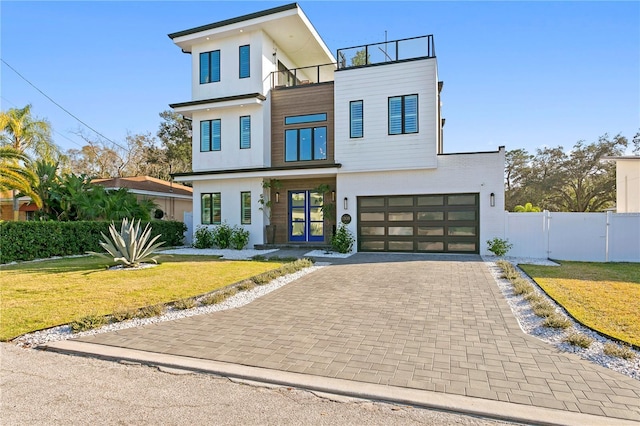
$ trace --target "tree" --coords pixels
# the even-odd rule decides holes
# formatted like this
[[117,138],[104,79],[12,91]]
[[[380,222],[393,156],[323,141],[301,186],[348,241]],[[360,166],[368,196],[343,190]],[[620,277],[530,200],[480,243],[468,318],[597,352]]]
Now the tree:
[[635,135],[632,140],[633,146],[633,151],[634,155],[640,156],[640,130],[638,130],[638,131]]
[[[0,146],[10,146],[15,150],[28,156],[33,155],[37,158],[50,159],[60,152],[58,148],[52,141],[50,134],[50,126],[47,121],[32,117],[31,112],[31,105],[27,105],[23,108],[19,109],[13,108],[0,113]],[[13,189],[13,201],[14,220],[18,220],[19,208],[17,194],[17,190]]]
[[359,66],[366,65],[370,63],[370,54],[367,54],[365,48],[358,50],[355,54],[351,59],[351,66]]
[[534,206],[530,203],[526,203],[523,207],[523,205],[516,205],[514,209],[514,212],[539,212],[541,211],[540,207]]
[[601,161],[603,156],[617,156],[623,153],[628,144],[627,139],[619,134],[612,138],[605,134],[589,145],[582,141],[577,142],[567,154],[562,147],[538,149],[535,155],[530,155],[523,149],[507,152],[505,175],[506,208],[511,211],[518,205],[526,206],[527,202],[550,211],[573,211],[577,212],[600,211],[609,207],[615,202],[615,165],[610,162]]
[[38,181],[38,177],[28,166],[29,160],[27,155],[9,146],[0,147],[0,191],[5,191],[10,190],[14,191],[14,200],[21,194],[28,196],[38,207],[42,207],[42,201],[39,195],[33,189]]
[[149,160],[153,160],[155,164],[160,166],[159,170],[163,175],[162,179],[169,179],[169,173],[179,173],[190,172],[192,169],[192,122],[181,115],[172,111],[166,110],[159,114],[163,120],[160,124],[157,136],[161,143],[162,147],[153,152],[148,153]]

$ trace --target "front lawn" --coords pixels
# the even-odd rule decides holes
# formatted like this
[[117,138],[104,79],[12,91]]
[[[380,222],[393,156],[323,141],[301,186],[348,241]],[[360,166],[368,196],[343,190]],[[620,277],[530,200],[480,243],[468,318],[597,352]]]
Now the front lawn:
[[542,289],[566,309],[574,317],[591,328],[626,342],[640,346],[640,265],[630,263],[564,262],[559,267],[524,265],[518,265],[537,282]]
[[0,267],[0,341],[5,341],[25,333],[66,323],[88,315],[105,315],[121,310],[132,309],[168,302],[209,292],[279,267],[282,262],[222,261],[213,256],[193,256],[176,255],[160,257],[160,265],[151,268],[134,270],[108,270],[109,260],[94,256],[32,262]]

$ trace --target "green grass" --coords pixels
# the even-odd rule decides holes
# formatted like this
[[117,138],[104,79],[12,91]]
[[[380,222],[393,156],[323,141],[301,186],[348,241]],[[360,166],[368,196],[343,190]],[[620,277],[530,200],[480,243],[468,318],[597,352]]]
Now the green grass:
[[207,293],[270,271],[282,266],[282,262],[223,261],[211,256],[175,256],[160,258],[161,264],[157,267],[135,270],[108,270],[109,261],[95,256],[31,262],[0,267],[0,301],[1,307],[0,340],[5,341],[25,333],[87,318],[115,313],[123,317],[132,316],[134,311],[147,306],[148,315],[154,315],[161,307],[154,306]]
[[519,266],[534,279],[542,289],[561,305],[574,317],[584,324],[593,329],[628,343],[640,346],[640,275],[638,264],[622,263],[562,262],[561,266],[557,267],[528,265]]

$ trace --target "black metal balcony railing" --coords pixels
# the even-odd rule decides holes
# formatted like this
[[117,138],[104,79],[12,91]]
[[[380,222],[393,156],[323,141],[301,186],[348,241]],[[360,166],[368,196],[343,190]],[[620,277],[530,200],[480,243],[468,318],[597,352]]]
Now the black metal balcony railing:
[[353,67],[394,62],[409,59],[435,57],[435,51],[433,35],[428,35],[416,37],[357,46],[337,50],[338,70]]
[[288,87],[334,81],[335,63],[328,63],[330,64],[316,65],[292,69],[287,69],[276,71],[271,73],[271,87],[274,88]]

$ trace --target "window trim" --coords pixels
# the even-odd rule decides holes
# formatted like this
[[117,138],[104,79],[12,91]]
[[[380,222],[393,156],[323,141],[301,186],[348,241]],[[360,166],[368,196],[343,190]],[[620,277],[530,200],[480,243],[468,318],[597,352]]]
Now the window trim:
[[[392,136],[396,135],[407,134],[412,134],[419,133],[419,95],[416,93],[412,94],[388,97],[388,135]],[[401,131],[398,133],[391,133],[391,100],[401,98],[400,110],[401,112]],[[407,116],[406,109],[406,98],[413,97],[415,96],[416,100],[416,124],[415,131],[406,131],[406,120]]]
[[[200,200],[201,213],[200,215],[201,225],[218,225],[222,223],[222,219],[221,215],[222,211],[221,206],[221,192],[212,192],[210,193],[201,193]],[[204,216],[205,196],[209,196],[211,200],[211,208],[208,220],[207,221],[203,220],[205,215]],[[217,198],[219,202],[219,208],[218,206],[220,220],[217,223],[215,220],[215,213],[216,209],[214,205],[214,199]]]
[[[250,149],[251,147],[251,115],[247,115],[243,116],[239,116],[239,145],[240,149]],[[248,118],[248,146],[243,146],[243,119],[246,119],[244,118]]]
[[[214,152],[221,151],[221,119],[212,119],[208,120],[200,120],[200,152]],[[203,128],[202,130],[203,123],[209,122],[209,149],[203,150]],[[220,127],[220,134],[218,138],[218,147],[216,150],[214,143],[214,130],[213,132],[214,126],[214,122],[218,122],[218,126]]]
[[[241,79],[246,78],[250,78],[251,72],[251,68],[250,70],[251,65],[250,54],[251,54],[250,49],[250,44],[245,45],[239,46],[239,78]],[[242,54],[243,48],[247,48],[247,75],[243,75],[242,72]]]
[[[252,217],[251,202],[251,191],[240,191],[240,211],[241,209],[240,221],[242,225],[250,225]],[[245,198],[248,194],[248,205],[245,205]],[[246,218],[245,212],[248,212],[248,220],[244,219]]]
[[[349,106],[349,111],[350,133],[350,138],[354,139],[357,138],[364,138],[364,104],[363,100],[356,100],[354,101],[350,101]],[[359,102],[361,111],[360,118],[360,131],[361,131],[359,135],[354,136],[354,129],[353,112],[352,107]]]
[[[314,127],[293,128],[289,129],[285,129],[284,145],[284,159],[285,163],[303,162],[312,161],[323,161],[327,160],[328,156],[328,152],[325,152],[325,158],[321,159],[315,158],[316,144],[316,129],[325,129],[325,150],[327,150],[328,144],[328,131],[327,126],[312,126]],[[300,160],[300,154],[301,151],[300,146],[300,132],[307,129],[311,131],[311,148],[312,158],[307,160]],[[293,160],[287,160],[287,135],[286,137],[288,131],[296,132],[297,137],[296,140],[297,155],[297,159]]]
[[[207,84],[216,82],[220,82],[221,78],[220,59],[221,55],[219,50],[220,49],[206,52],[201,52],[199,55],[199,80],[200,84]],[[203,61],[203,56],[207,56],[208,74],[209,81],[203,81],[202,69]],[[213,53],[217,53],[217,79],[213,78]]]

